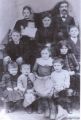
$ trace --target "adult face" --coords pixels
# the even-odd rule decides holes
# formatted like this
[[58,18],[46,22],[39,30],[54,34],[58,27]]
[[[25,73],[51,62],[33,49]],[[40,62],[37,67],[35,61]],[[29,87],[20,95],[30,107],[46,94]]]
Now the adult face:
[[45,27],[50,27],[52,21],[51,18],[47,17],[43,18],[42,22],[44,27],[47,28]]
[[60,4],[59,10],[61,14],[66,15],[68,12],[68,4],[67,3],[64,3]]
[[24,19],[29,19],[31,14],[30,10],[28,9],[24,9],[23,12]]

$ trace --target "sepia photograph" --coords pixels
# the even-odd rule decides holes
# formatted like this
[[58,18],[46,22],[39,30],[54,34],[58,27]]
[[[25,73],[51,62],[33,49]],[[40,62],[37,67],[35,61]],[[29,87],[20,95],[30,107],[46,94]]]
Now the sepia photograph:
[[80,120],[80,24],[80,0],[0,0],[0,120]]

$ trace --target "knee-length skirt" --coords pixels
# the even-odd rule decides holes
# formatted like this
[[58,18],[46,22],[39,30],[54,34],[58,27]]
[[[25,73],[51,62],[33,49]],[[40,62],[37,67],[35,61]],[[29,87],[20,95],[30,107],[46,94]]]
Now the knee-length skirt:
[[34,88],[36,92],[36,94],[40,97],[51,97],[53,94],[53,82],[52,82],[50,77],[48,76],[44,77],[37,78],[34,82]]

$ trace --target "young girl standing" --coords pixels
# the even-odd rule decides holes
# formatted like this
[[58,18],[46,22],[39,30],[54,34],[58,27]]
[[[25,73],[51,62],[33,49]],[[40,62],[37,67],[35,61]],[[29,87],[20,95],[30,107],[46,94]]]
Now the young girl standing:
[[[46,99],[47,105],[46,103],[47,107],[45,113],[46,118],[47,116],[51,118],[53,117],[52,111],[52,107],[54,107],[50,104],[52,104],[52,98],[51,100],[52,94],[52,90],[53,84],[51,80],[50,79],[51,71],[52,73],[53,60],[50,56],[50,52],[48,48],[45,48],[41,50],[41,57],[36,59],[36,62],[34,66],[33,71],[36,77],[36,80],[34,82],[34,88],[37,94],[40,98],[48,98]],[[49,113],[50,111],[51,109],[51,114]],[[49,105],[48,103],[49,100]]]

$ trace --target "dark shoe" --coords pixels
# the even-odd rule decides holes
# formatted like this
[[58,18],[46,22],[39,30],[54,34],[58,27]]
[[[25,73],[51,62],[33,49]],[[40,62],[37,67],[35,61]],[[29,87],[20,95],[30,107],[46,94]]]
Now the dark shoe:
[[40,114],[44,113],[43,112],[43,110],[42,109],[38,109],[37,113]]
[[30,114],[34,111],[31,109],[33,108],[29,107],[27,108],[26,109],[27,113]]
[[43,115],[47,118],[51,117],[50,116],[50,112],[49,108],[45,110],[45,114]]

